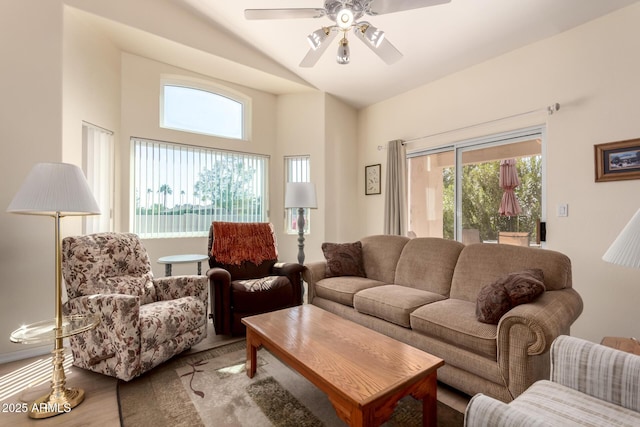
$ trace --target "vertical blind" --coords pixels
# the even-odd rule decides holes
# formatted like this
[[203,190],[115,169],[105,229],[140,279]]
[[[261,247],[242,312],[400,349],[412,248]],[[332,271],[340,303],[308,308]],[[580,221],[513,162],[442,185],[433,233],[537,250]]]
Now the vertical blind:
[[101,210],[101,215],[84,216],[84,234],[110,231],[114,230],[113,208],[114,204],[114,148],[115,144],[113,132],[83,121],[82,128],[83,152],[83,168],[90,188]]
[[222,150],[137,138],[132,138],[133,178],[132,228],[134,232],[145,238],[162,237],[207,236],[211,221],[250,222],[266,222],[268,217],[268,172],[269,156]]

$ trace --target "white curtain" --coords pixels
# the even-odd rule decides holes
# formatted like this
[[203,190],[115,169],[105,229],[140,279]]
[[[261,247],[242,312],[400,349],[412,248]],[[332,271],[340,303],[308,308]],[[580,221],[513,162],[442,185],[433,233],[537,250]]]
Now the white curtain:
[[406,236],[407,232],[407,187],[406,182],[407,178],[406,163],[406,151],[402,139],[388,142],[387,153],[387,166],[385,200],[384,223],[384,233],[389,234]]
[[101,215],[84,216],[84,234],[110,231],[114,231],[114,223],[112,214],[114,199],[114,141],[113,132],[85,122],[83,126],[83,146],[84,152],[83,165],[85,174],[92,192],[101,210]]

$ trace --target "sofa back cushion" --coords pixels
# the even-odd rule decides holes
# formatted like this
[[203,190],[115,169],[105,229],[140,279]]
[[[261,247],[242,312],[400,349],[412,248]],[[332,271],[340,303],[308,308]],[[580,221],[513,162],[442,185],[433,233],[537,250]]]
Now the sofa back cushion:
[[398,260],[404,247],[410,239],[406,237],[394,235],[375,235],[366,237],[361,239],[362,247],[363,266],[367,278],[376,280],[390,284],[394,283]]
[[215,257],[211,256],[209,258],[209,264],[211,268],[215,267],[224,269],[228,271],[231,277],[231,280],[239,280],[254,279],[269,276],[272,274],[272,270],[277,260],[266,260],[257,265],[250,261],[243,261],[240,265],[232,264],[227,264],[218,262]]
[[571,261],[566,255],[555,251],[543,249],[499,244],[483,244],[467,245],[460,254],[453,276],[450,297],[476,303],[478,294],[483,287],[510,273],[528,269],[542,269],[544,278],[544,284],[547,291],[558,290],[572,287]]
[[405,245],[398,261],[394,284],[433,292],[448,297],[450,291],[452,278],[459,255],[465,246],[461,242],[439,238],[416,238],[411,240]]

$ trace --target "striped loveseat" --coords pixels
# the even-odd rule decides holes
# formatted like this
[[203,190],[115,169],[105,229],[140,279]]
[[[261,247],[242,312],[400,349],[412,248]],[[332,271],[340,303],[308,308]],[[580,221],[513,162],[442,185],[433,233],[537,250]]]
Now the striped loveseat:
[[640,356],[627,353],[577,338],[563,335],[557,338],[551,346],[551,380],[539,380],[513,401],[507,404],[482,394],[478,394],[472,398],[466,410],[465,419],[465,427],[563,426],[601,426],[605,427],[624,426],[640,426]]

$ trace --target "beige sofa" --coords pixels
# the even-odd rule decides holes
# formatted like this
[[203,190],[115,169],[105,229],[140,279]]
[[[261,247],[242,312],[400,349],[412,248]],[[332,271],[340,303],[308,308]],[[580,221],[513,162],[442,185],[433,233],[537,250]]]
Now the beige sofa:
[[[361,238],[361,257],[364,277],[349,276],[327,277],[327,262],[308,263],[304,275],[308,288],[308,299],[310,303],[445,359],[445,364],[438,372],[438,380],[470,395],[481,393],[508,402],[516,397],[537,380],[549,377],[549,348],[554,339],[561,334],[568,334],[570,326],[580,314],[583,306],[581,298],[572,287],[570,259],[562,254],[551,250],[496,244],[474,244],[466,246],[456,241],[434,238],[409,238],[387,235]],[[545,291],[532,302],[515,306],[502,316],[497,325],[478,322],[476,315],[476,301],[481,288],[508,274],[532,268],[541,269],[544,274]]]

